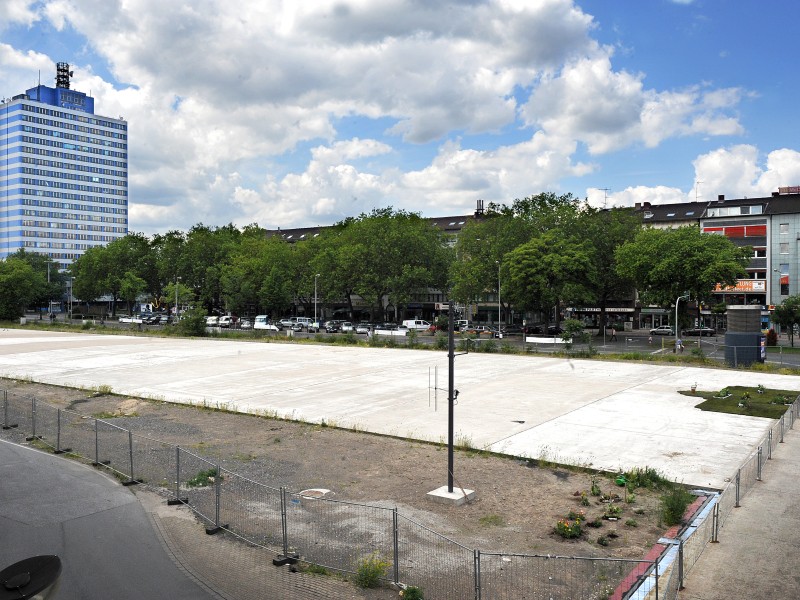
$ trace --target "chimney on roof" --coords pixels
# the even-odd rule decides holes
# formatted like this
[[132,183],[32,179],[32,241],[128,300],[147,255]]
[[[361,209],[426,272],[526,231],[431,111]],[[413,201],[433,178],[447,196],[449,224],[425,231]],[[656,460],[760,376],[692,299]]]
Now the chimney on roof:
[[482,199],[478,199],[476,209],[474,215],[477,218],[484,216],[484,202]]
[[640,202],[636,202],[634,205],[634,209],[636,210],[640,210],[641,208],[641,204]]
[[725,200],[725,195],[723,194],[719,194],[718,197],[718,201],[720,202],[724,202]]

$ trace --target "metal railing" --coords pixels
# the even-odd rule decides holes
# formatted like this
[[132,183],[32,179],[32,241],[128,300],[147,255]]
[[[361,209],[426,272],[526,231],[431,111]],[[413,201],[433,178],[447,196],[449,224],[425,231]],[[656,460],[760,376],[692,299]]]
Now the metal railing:
[[144,436],[103,420],[52,406],[12,390],[2,390],[2,429],[17,429],[27,439],[48,446],[55,452],[68,453],[113,471],[125,485],[144,484],[167,497],[169,503],[189,506],[206,524],[207,534],[224,530],[277,555],[300,560],[345,573],[356,573],[362,560],[377,555],[390,565],[384,581],[420,586],[430,600],[502,600],[516,598],[676,598],[684,578],[710,541],[719,541],[719,532],[729,514],[763,475],[763,467],[794,422],[800,408],[800,396],[766,434],[754,452],[743,463],[724,490],[714,494],[706,507],[656,561],[495,553],[471,549],[420,524],[391,507],[355,503],[309,494],[292,492],[253,481],[181,447]]

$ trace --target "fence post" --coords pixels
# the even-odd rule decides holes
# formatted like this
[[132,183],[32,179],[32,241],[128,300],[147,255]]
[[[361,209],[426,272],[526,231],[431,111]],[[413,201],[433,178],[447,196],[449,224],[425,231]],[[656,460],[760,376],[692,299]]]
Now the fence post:
[[218,462],[216,466],[215,485],[215,515],[214,526],[205,528],[208,535],[213,535],[221,531],[229,525],[220,525],[221,484],[222,478],[221,468]]
[[295,564],[300,556],[296,552],[289,556],[288,549],[288,538],[287,515],[286,489],[283,487],[280,488],[281,510],[281,522],[282,532],[283,554],[273,558],[273,565],[278,566],[282,566],[288,564]]
[[474,576],[475,600],[481,600],[481,555],[480,550],[475,549],[473,552]]
[[719,522],[720,518],[719,511],[719,506],[721,498],[721,495],[718,497],[713,509],[712,516],[712,536],[711,543],[718,543],[719,541],[718,537],[719,531]]
[[779,443],[784,443],[785,425],[785,414],[781,416],[780,425],[780,438]]
[[762,478],[762,462],[763,446],[759,446],[757,456],[757,475],[756,480],[761,482]]
[[31,441],[37,439],[41,439],[41,436],[37,436],[36,431],[36,399],[34,396],[31,400],[31,414],[32,428],[32,432],[31,436],[25,437],[26,441]]
[[134,469],[133,448],[132,431],[128,429],[129,453],[129,462],[130,476],[129,480],[122,483],[123,486],[127,486],[134,485],[140,483],[139,481],[134,478]]
[[736,500],[735,503],[735,507],[740,507],[740,485],[741,469],[738,469],[737,472],[735,482],[735,496]]
[[188,504],[189,500],[188,497],[181,498],[180,493],[181,474],[180,463],[180,447],[176,445],[176,471],[175,494],[175,499],[168,499],[167,504],[169,506],[183,504]]
[[659,598],[659,572],[658,568],[659,564],[659,560],[657,558],[655,561],[655,585],[656,599],[658,600]]
[[768,433],[768,445],[767,460],[770,460],[772,457],[772,445],[773,435],[771,427]]
[[8,391],[4,389],[3,391],[4,403],[3,401],[4,407],[4,417],[2,429],[6,430],[18,427],[18,424],[10,424],[8,414]]
[[393,528],[393,584],[399,584],[399,543],[398,512],[396,507],[392,510]]
[[61,421],[62,409],[57,409],[57,433],[56,448],[53,454],[59,454],[71,452],[71,448],[61,448],[60,437],[61,439]]
[[684,589],[684,584],[683,586],[684,578],[684,541],[681,539],[678,546],[678,590]]

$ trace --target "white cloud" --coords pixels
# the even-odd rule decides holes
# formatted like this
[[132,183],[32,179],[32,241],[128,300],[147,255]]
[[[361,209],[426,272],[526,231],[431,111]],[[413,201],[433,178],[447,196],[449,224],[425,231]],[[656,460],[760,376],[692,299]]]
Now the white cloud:
[[[80,0],[7,1],[6,23],[28,26],[42,19],[81,50],[87,64],[73,64],[75,88],[93,93],[99,114],[124,116],[129,122],[131,225],[135,230],[156,231],[188,227],[197,222],[246,224],[256,221],[267,227],[328,223],[379,206],[391,205],[430,214],[472,212],[477,198],[504,202],[543,190],[558,189],[561,179],[586,175],[600,167],[577,158],[584,147],[597,158],[629,147],[653,148],[676,136],[738,136],[743,130],[736,111],[745,93],[738,88],[716,89],[707,84],[664,90],[647,89],[644,74],[614,70],[612,49],[600,46],[592,37],[596,22],[570,0],[383,0],[318,0],[314,2],[199,0],[192,2]],[[10,96],[36,83],[22,80],[41,70],[52,81],[54,58],[0,44],[0,75]],[[647,194],[665,198],[681,194],[673,188],[631,188],[613,197],[626,202]],[[336,130],[344,120],[379,122],[384,130],[365,133]],[[410,168],[403,161],[421,144],[431,158]],[[775,156],[785,172],[794,158]],[[741,167],[741,158],[735,152],[726,157]],[[106,67],[116,81],[102,78]],[[502,136],[512,130],[514,143]]]
[[37,4],[36,0],[3,0],[2,7],[2,11],[0,11],[0,30],[1,30],[12,24],[21,24],[25,26],[29,26],[39,19],[35,6]]

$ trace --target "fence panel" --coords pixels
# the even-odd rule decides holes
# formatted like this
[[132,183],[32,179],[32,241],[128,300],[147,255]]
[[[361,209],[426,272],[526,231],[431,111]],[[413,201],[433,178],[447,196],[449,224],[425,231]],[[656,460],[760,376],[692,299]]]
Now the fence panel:
[[686,576],[697,561],[708,543],[712,540],[714,531],[713,506],[711,510],[707,511],[701,523],[695,523],[697,529],[683,542],[683,561],[684,577]]
[[55,450],[56,449],[58,433],[58,409],[46,403],[37,401],[35,404],[35,421],[36,428],[35,432],[36,436],[40,438],[43,443]]
[[94,461],[95,436],[94,433],[94,419],[70,410],[61,410],[61,450],[69,448],[71,453]]
[[175,489],[176,469],[176,457],[174,445],[149,438],[145,436],[132,434],[133,466],[134,473],[132,478],[156,488]]
[[303,560],[345,572],[357,572],[359,561],[374,554],[384,560],[393,561],[393,509],[289,493],[287,497],[287,526],[289,550],[297,552]]
[[423,590],[425,597],[440,600],[467,600],[475,597],[475,554],[473,550],[455,542],[398,513],[398,579],[405,584],[418,586]]
[[32,416],[33,397],[11,390],[7,390],[8,408],[8,425],[18,425],[17,429],[24,435],[31,435],[33,428],[33,414]]
[[[620,584],[640,566],[644,565],[645,576],[652,568],[652,562],[628,560],[532,555],[480,553],[480,566],[481,600],[592,600],[610,597]],[[647,596],[646,591],[634,591],[628,598],[644,600]]]
[[217,464],[180,448],[180,495],[188,499],[189,506],[210,524],[214,524],[216,515],[216,492],[215,488],[217,468]]
[[265,546],[277,551],[283,546],[281,507],[281,490],[264,485],[238,475],[222,468],[220,520],[227,525],[230,531],[254,544]]
[[96,419],[97,432],[96,453],[96,462],[107,466],[113,471],[127,478],[131,477],[130,470],[129,431],[103,420]]
[[758,474],[758,463],[759,457],[758,452],[755,452],[743,463],[740,469],[740,474],[739,483],[740,489],[739,496],[741,501],[756,482]]

